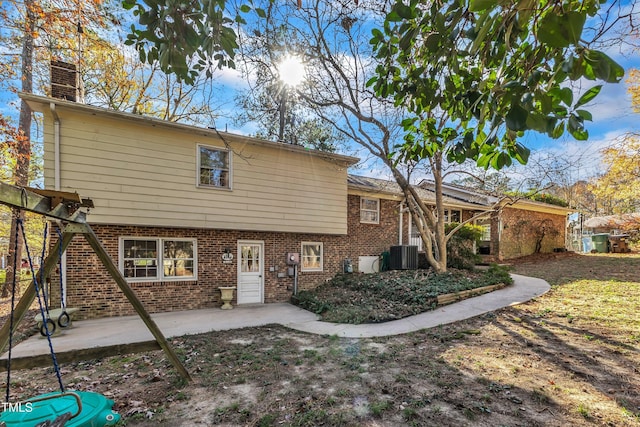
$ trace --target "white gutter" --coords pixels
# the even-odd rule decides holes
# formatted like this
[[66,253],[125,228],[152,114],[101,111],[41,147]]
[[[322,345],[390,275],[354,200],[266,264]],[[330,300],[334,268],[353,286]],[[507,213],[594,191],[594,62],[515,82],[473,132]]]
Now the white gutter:
[[59,117],[55,108],[56,104],[52,101],[49,105],[54,119],[54,190],[59,191],[61,186],[60,179],[60,121]]

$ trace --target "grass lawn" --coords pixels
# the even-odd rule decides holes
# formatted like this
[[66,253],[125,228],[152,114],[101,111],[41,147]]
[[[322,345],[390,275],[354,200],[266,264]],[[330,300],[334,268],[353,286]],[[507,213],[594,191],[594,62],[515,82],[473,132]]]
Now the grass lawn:
[[[560,255],[515,264],[515,273],[541,277],[553,284],[552,291],[530,302],[453,324],[399,336],[365,339],[352,339],[307,334],[276,326],[225,331],[178,338],[172,341],[195,381],[185,385],[160,351],[114,357],[63,366],[63,377],[69,389],[95,390],[115,400],[117,410],[125,417],[124,426],[185,426],[204,425],[247,426],[519,426],[640,426],[640,254]],[[50,367],[13,372],[13,401],[55,389],[57,383]]]

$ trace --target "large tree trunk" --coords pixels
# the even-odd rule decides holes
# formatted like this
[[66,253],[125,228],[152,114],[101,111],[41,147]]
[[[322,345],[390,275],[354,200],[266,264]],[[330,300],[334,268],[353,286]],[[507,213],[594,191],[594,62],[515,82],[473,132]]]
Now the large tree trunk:
[[402,190],[412,219],[421,237],[427,262],[436,273],[443,273],[447,271],[447,237],[445,231],[444,209],[442,187],[443,180],[441,155],[437,154],[431,162],[435,185],[436,207],[434,212],[432,207],[426,205],[406,178],[395,166],[390,160],[386,162],[393,174],[396,181]]
[[[13,182],[19,186],[27,186],[29,181],[29,169],[31,153],[30,133],[32,118],[32,112],[27,103],[22,100],[19,121],[19,140],[17,141],[16,162]],[[21,58],[21,68],[22,92],[33,93],[33,57],[34,47],[35,17],[33,9],[34,0],[24,0],[26,21]],[[18,218],[24,219],[24,211],[13,208],[12,213],[11,234],[9,240],[8,265],[5,282],[2,288],[1,297],[7,297],[15,275],[19,273],[21,263],[23,242],[21,238],[16,239],[16,231]],[[13,271],[13,258],[17,259],[18,271]]]

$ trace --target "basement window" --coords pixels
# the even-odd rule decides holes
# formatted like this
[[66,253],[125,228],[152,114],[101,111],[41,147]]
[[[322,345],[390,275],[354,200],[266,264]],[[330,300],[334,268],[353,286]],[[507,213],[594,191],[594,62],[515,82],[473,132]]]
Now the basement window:
[[323,271],[323,243],[319,242],[302,242],[301,259],[301,271],[314,271],[316,272]]
[[195,280],[197,275],[197,244],[196,239],[133,238],[121,238],[119,248],[120,271],[127,280],[132,282],[155,281],[168,281]]

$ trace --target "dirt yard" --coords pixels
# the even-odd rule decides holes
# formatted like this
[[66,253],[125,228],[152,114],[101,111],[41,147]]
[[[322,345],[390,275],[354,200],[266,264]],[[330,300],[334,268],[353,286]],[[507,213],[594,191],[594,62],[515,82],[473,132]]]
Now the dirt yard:
[[[541,277],[553,284],[552,291],[534,301],[454,324],[396,337],[369,339],[347,339],[309,335],[274,326],[183,337],[172,341],[195,380],[192,384],[184,384],[160,352],[129,355],[63,366],[63,377],[69,389],[94,390],[113,398],[126,426],[280,426],[563,426],[640,426],[640,255],[557,255],[521,260],[513,266],[516,273]],[[12,401],[56,389],[56,380],[51,368],[12,372]]]

